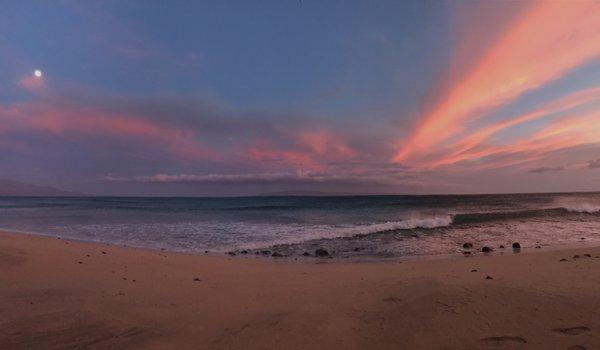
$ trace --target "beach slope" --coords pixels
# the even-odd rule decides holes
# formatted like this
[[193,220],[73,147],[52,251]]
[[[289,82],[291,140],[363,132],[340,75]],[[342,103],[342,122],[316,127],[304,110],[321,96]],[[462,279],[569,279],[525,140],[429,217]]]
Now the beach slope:
[[600,248],[539,252],[418,261],[363,263],[340,262],[335,259],[257,259],[168,253],[10,233],[0,233],[0,349],[53,349],[76,348],[101,349],[485,349],[600,349]]

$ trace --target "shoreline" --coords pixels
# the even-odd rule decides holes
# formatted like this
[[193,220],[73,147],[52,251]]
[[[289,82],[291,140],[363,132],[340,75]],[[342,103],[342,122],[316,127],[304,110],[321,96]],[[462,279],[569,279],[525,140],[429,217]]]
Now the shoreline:
[[0,231],[0,349],[57,349],[67,347],[151,349],[189,348],[226,349],[295,349],[337,347],[344,349],[378,348],[383,349],[409,348],[414,349],[563,348],[578,345],[591,349],[600,347],[600,298],[596,297],[600,286],[600,247],[540,251],[533,254],[478,255],[467,258],[359,263],[338,259],[311,259],[313,263],[298,263],[290,259],[241,259],[237,257],[173,253]]
[[[187,251],[181,250],[171,250],[164,248],[157,248],[98,241],[93,241],[50,234],[0,228],[0,234],[22,235],[68,241],[78,243],[104,245],[114,247],[120,247],[143,251],[194,256],[200,256],[223,257],[242,260],[256,259],[261,260],[268,260],[284,262],[312,263],[316,261],[359,263],[386,263],[439,260],[450,260],[476,257],[507,256],[518,254],[534,254],[546,252],[594,248],[600,248],[600,244],[591,243],[583,240],[573,244],[546,245],[538,249],[534,247],[524,247],[515,252],[509,245],[504,248],[491,247],[495,250],[491,253],[485,253],[478,249],[470,249],[471,254],[464,255],[465,248],[454,253],[427,255],[416,255],[381,257],[368,255],[355,257],[346,257],[333,255],[329,258],[325,257],[293,255],[278,257],[251,253],[245,254],[238,253],[246,249],[227,250],[191,250]],[[273,246],[267,246],[263,248],[252,248],[247,251],[272,250]],[[231,252],[236,252],[232,256]]]

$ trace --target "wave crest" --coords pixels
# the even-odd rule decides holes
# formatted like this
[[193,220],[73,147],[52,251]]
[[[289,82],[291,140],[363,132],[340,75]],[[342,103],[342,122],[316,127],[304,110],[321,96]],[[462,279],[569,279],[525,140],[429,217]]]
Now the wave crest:
[[450,226],[453,221],[452,217],[448,215],[448,216],[428,218],[410,219],[399,221],[388,222],[365,225],[357,226],[357,229],[364,231],[363,233],[373,233],[385,231],[400,230],[423,228],[433,228]]
[[591,214],[600,212],[600,205],[596,205],[588,203],[575,203],[563,206],[563,208],[570,212],[587,213]]

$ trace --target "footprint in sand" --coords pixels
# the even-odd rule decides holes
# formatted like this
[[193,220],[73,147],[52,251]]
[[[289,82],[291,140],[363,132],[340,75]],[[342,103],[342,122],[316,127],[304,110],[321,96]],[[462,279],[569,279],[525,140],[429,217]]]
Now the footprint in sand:
[[592,330],[588,327],[584,326],[577,326],[577,327],[557,328],[552,330],[555,332],[560,333],[566,335],[578,335]]
[[499,346],[504,345],[511,343],[518,343],[523,344],[528,342],[522,337],[518,336],[493,336],[495,337],[491,337],[483,338],[482,341],[495,345]]

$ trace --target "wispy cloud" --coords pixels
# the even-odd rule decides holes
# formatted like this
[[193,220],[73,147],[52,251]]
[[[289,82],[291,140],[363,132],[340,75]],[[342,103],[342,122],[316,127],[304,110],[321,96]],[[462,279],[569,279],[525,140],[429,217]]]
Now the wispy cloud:
[[588,163],[588,167],[591,169],[596,169],[600,168],[600,159],[596,159],[598,160],[590,160]]
[[600,88],[591,88],[569,94],[549,103],[517,117],[505,119],[497,122],[494,122],[466,133],[464,137],[448,145],[431,159],[423,162],[417,162],[416,165],[427,168],[435,168],[441,166],[454,164],[466,161],[475,161],[500,151],[503,145],[490,145],[490,138],[501,132],[528,122],[549,118],[561,113],[570,111],[576,108],[600,102]]
[[564,166],[546,167],[545,165],[544,167],[540,167],[536,168],[530,170],[530,172],[535,173],[542,174],[540,173],[553,172],[562,171],[566,169]]
[[216,183],[223,184],[230,183],[235,184],[262,183],[313,183],[315,184],[338,183],[369,185],[402,185],[413,184],[415,180],[413,175],[404,172],[393,174],[374,174],[358,172],[335,173],[304,171],[299,171],[295,172],[271,173],[216,174],[158,174],[146,176],[123,177],[111,175],[104,177],[104,181],[116,182],[159,183]]
[[[203,104],[194,99],[165,96],[140,97],[130,96],[113,96],[98,91],[52,86],[46,93],[37,95],[35,99],[0,105],[0,134],[42,134],[77,142],[83,145],[96,141],[90,136],[99,136],[111,139],[118,139],[125,145],[143,145],[136,150],[146,153],[140,156],[157,159],[164,158],[165,153],[190,165],[204,161],[221,164],[224,168],[244,169],[250,172],[322,171],[332,168],[331,164],[353,161],[359,164],[363,162],[384,161],[388,154],[385,143],[364,134],[313,116],[300,114],[247,111],[230,111],[227,107],[209,103]],[[361,144],[359,149],[354,143]]]
[[505,32],[472,67],[463,80],[457,82],[440,102],[432,108],[432,112],[424,117],[408,140],[399,143],[399,148],[394,160],[398,162],[413,162],[417,156],[430,153],[449,139],[460,134],[469,122],[479,119],[490,109],[503,105],[529,91],[565,75],[566,73],[600,55],[600,42],[596,34],[600,31],[600,5],[595,2],[550,2],[540,1],[531,3],[530,8],[525,11],[512,22],[507,24]]

